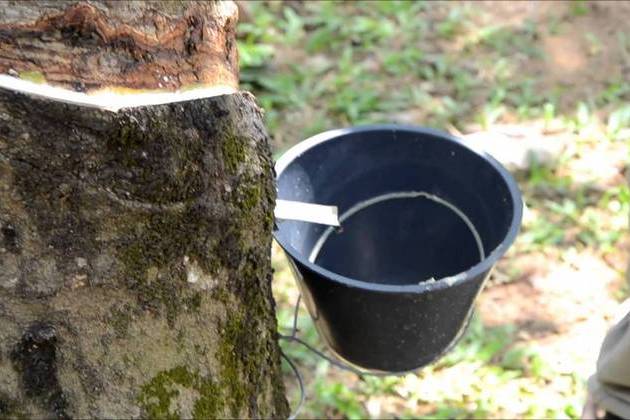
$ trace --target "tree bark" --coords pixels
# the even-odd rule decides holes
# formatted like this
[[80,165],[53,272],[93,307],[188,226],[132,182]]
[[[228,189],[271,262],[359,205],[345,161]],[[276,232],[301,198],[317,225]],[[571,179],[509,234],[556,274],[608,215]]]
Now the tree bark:
[[[250,94],[244,93],[111,111],[24,94],[0,88],[0,417],[197,417],[287,417],[288,409],[281,377],[271,285],[270,246],[275,193],[271,155],[259,108]],[[89,29],[67,40],[33,30],[50,21],[63,22],[52,31],[62,34],[68,10],[94,10],[81,24],[88,28],[107,27],[112,34],[142,16],[159,16],[164,28],[178,28],[174,36],[186,37],[200,29],[202,42],[224,52],[206,56],[209,68],[227,66],[224,61],[234,35],[229,32],[236,19],[225,25],[224,8],[204,3],[139,2],[126,5],[135,12],[126,15],[117,2],[53,3],[42,6],[22,2],[0,12],[0,70],[21,72],[21,59],[3,68],[10,45],[23,45],[31,34],[42,58],[49,39],[63,62],[75,48],[108,50],[107,38],[93,39]],[[55,77],[33,59],[22,68],[41,73],[46,81],[77,90],[108,87],[157,88],[160,78],[150,79],[142,86],[119,84],[121,69],[109,66],[114,78],[84,78],[75,84],[75,74]],[[190,80],[178,77],[178,65],[171,66],[169,75],[183,88]],[[199,76],[195,82],[207,85],[225,82]],[[206,27],[226,28],[210,39]],[[183,56],[199,54],[199,49],[182,50]],[[82,44],[84,35],[92,39],[90,48]],[[133,27],[140,33],[152,25]],[[183,68],[195,67],[192,59]],[[99,23],[89,23],[97,15]]]
[[0,1],[0,73],[10,73],[34,80],[43,80],[77,90],[92,90],[105,87],[144,89],[172,89],[199,84],[227,85],[236,87],[238,83],[238,62],[235,35],[236,23],[238,19],[236,7],[230,2],[192,1],[122,1],[106,0],[86,2],[71,0],[50,0],[20,1]]

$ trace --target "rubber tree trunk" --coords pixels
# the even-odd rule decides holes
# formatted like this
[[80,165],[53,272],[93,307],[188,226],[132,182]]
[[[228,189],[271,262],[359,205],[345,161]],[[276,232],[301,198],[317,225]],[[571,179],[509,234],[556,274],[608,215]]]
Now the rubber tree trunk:
[[[274,202],[273,165],[260,111],[251,95],[240,92],[179,102],[176,93],[163,104],[119,109],[62,102],[56,96],[19,93],[6,84],[0,90],[0,417],[287,417],[288,409],[282,385],[271,284],[270,247]],[[236,87],[238,77],[234,35],[236,8],[230,4],[178,2],[80,2],[3,3],[0,12],[0,73],[53,84],[74,94],[86,90],[94,100],[104,88],[121,95],[121,103],[143,90],[197,88]]]

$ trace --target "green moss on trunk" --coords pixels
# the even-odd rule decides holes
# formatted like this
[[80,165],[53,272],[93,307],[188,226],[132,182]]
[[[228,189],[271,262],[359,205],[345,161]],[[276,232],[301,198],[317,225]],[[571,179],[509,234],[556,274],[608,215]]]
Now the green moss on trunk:
[[[0,344],[0,354],[9,354],[23,334],[23,327],[43,318],[55,328],[58,382],[67,403],[63,411],[73,417],[287,417],[288,409],[283,393],[271,281],[270,250],[275,192],[271,156],[259,111],[248,95],[240,94],[175,104],[124,110],[117,114],[30,98],[0,90],[0,185],[0,226],[9,240],[8,253],[0,253],[0,295],[9,317],[0,312],[0,336],[9,338]],[[0,373],[9,379],[0,383],[0,409],[13,414],[19,406],[27,417],[45,415],[52,409],[35,398],[13,395],[20,385],[16,368],[0,358]],[[25,267],[16,280],[8,267]]]
[[149,417],[159,419],[176,419],[186,417],[188,413],[182,413],[173,403],[181,393],[183,388],[193,392],[195,398],[192,415],[196,419],[205,419],[222,417],[224,402],[223,392],[211,379],[202,377],[197,373],[190,373],[185,366],[179,366],[159,374],[148,383],[142,387],[138,400],[140,405]]

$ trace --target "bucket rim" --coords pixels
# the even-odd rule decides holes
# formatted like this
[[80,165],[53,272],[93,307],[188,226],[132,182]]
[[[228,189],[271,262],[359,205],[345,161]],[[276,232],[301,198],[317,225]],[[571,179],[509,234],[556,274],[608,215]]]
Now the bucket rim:
[[391,293],[420,293],[448,288],[463,282],[477,278],[480,274],[490,271],[513,243],[520,230],[523,213],[523,204],[521,192],[515,179],[507,169],[485,150],[467,143],[457,137],[443,131],[431,128],[411,125],[387,124],[372,124],[329,130],[310,137],[288,149],[275,163],[276,181],[288,166],[299,157],[311,149],[321,144],[345,135],[373,131],[411,132],[416,134],[433,136],[455,143],[480,157],[496,170],[508,188],[512,200],[513,210],[511,223],[504,238],[485,258],[466,270],[457,274],[438,279],[433,282],[423,282],[418,284],[396,285],[369,282],[341,275],[311,262],[287,242],[278,235],[278,231],[274,229],[273,236],[276,241],[290,257],[317,274],[330,279],[345,286],[376,292]]

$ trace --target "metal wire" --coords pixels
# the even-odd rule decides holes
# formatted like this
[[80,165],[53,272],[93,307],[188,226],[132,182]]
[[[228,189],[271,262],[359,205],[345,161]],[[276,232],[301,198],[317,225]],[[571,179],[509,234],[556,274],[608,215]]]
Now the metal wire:
[[[455,213],[467,226],[475,239],[480,255],[480,260],[485,259],[485,253],[483,243],[477,230],[472,222],[461,209],[448,201],[437,196],[424,191],[400,191],[380,195],[358,203],[338,217],[341,225],[348,219],[357,213],[373,205],[386,201],[404,199],[424,198],[433,201],[446,207]],[[308,259],[310,263],[315,263],[319,253],[330,235],[340,228],[335,226],[329,226],[315,244]]]
[[280,349],[280,353],[282,358],[287,362],[293,371],[297,379],[299,385],[300,391],[300,400],[296,409],[287,419],[292,420],[296,419],[302,407],[305,400],[305,390],[302,376],[296,366],[290,358],[286,355],[282,349]]
[[[317,349],[297,336],[298,328],[298,324],[299,306],[301,302],[301,293],[295,303],[291,333],[287,335],[280,334],[278,337],[280,340],[297,343],[301,345],[312,353],[325,360],[337,368],[351,372],[361,377],[366,376],[375,376],[380,377],[396,375],[388,372],[366,372],[352,366],[344,363],[332,357]],[[289,420],[296,419],[301,409],[306,398],[306,393],[303,381],[303,378],[294,362],[288,357],[281,348],[280,350],[282,358],[287,361],[294,373],[298,382],[300,389],[300,401],[294,412],[290,415]]]
[[294,311],[292,328],[291,335],[293,337],[295,337],[297,332],[297,324],[298,320],[299,306],[301,302],[301,294],[299,294],[295,306]]
[[[302,407],[305,400],[306,395],[302,376],[296,366],[293,362],[284,352],[281,347],[280,349],[281,357],[287,362],[293,371],[295,375],[299,385],[300,391],[300,400],[297,407],[293,413],[289,416],[289,420],[293,420],[296,419]],[[298,330],[297,325],[298,319],[299,307],[301,300],[301,293],[298,297],[294,310],[292,328],[290,336],[279,335],[279,339],[286,340],[290,338],[295,338]]]
[[295,342],[301,345],[316,355],[323,359],[327,361],[331,364],[341,369],[349,371],[358,375],[359,376],[370,375],[385,376],[386,374],[378,375],[380,374],[369,373],[363,372],[351,366],[342,363],[332,358],[321,351],[315,348],[306,342],[301,339],[297,337],[285,336],[282,335],[278,337],[283,340]]

